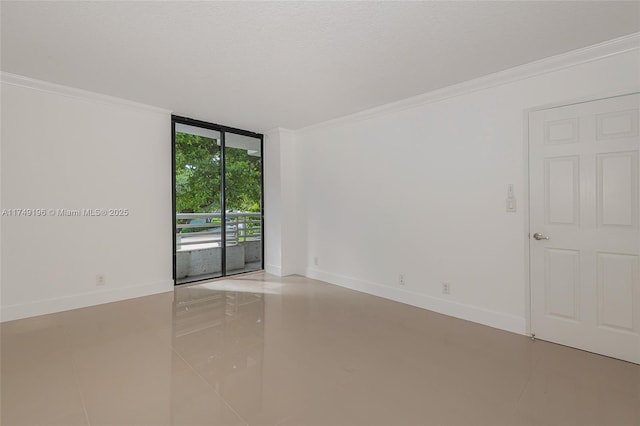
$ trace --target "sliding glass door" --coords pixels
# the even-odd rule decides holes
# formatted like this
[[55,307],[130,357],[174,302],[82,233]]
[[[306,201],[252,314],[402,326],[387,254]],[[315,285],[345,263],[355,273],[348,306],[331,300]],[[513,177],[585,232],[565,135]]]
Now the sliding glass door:
[[225,187],[225,201],[226,221],[228,230],[225,243],[226,251],[225,261],[227,274],[255,271],[262,269],[262,144],[261,138],[245,136],[235,133],[227,132],[225,136],[224,165]]
[[176,284],[180,284],[259,270],[263,269],[263,196],[262,135],[180,117],[174,116],[172,122],[173,134],[174,236],[174,278]]

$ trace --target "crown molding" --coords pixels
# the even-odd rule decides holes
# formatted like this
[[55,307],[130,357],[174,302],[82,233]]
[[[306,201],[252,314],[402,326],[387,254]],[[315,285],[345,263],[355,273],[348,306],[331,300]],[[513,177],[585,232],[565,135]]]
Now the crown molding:
[[582,48],[511,68],[453,85],[387,104],[297,129],[297,131],[304,131],[344,123],[359,121],[436,102],[481,90],[503,85],[557,71],[631,51],[640,50],[640,32]]
[[276,133],[293,134],[295,133],[295,130],[292,130],[287,128],[279,127],[275,127],[263,132],[264,135]]
[[23,87],[83,100],[96,102],[104,104],[121,106],[149,111],[164,114],[171,114],[170,110],[157,107],[124,99],[66,86],[45,81],[39,80],[24,76],[1,71],[0,74],[0,83]]
[[[640,33],[634,33],[629,35],[533,62],[439,89],[401,100],[301,128],[294,131],[282,128],[271,129],[264,134],[276,131],[283,133],[302,131],[336,124],[367,119],[377,116],[400,111],[462,95],[468,93],[502,85],[556,71],[634,50],[640,50]],[[165,114],[171,114],[170,110],[67,86],[61,85],[6,72],[0,70],[0,81],[4,84],[9,84],[85,100],[145,110]]]

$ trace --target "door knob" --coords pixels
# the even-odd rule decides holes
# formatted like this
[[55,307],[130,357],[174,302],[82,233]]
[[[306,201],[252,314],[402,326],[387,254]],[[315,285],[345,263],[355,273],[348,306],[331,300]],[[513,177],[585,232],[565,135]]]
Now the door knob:
[[544,235],[540,233],[534,233],[533,236],[534,239],[539,240],[549,240],[549,237]]

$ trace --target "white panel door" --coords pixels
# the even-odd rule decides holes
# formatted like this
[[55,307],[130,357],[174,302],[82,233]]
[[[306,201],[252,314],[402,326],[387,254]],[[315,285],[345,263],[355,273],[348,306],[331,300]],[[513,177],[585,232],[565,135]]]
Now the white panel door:
[[639,200],[640,196],[639,147],[640,95],[635,94],[531,112],[529,117],[530,171],[530,241],[531,321],[532,333],[539,338],[640,364],[640,237]]

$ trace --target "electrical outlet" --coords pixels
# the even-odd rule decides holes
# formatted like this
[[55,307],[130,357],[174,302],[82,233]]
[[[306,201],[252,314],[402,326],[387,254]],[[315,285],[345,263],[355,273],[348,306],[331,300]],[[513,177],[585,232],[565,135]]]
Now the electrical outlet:
[[447,282],[443,282],[442,285],[442,294],[449,295],[451,294],[451,284]]
[[404,274],[399,274],[399,281],[398,279],[399,285],[405,285],[405,278]]
[[316,255],[316,257],[314,257],[313,262],[314,260],[314,265],[317,266],[319,266],[319,259]]
[[106,285],[106,276],[103,274],[99,274],[97,275],[96,276],[96,286],[102,286]]

